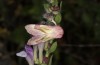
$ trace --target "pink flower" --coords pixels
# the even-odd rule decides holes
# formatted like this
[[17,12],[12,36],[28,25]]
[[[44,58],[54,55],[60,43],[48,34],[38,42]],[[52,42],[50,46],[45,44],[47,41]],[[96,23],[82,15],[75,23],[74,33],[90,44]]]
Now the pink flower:
[[63,35],[63,29],[59,26],[56,25],[56,26],[43,25],[29,24],[30,25],[26,25],[25,28],[29,34],[33,35],[34,36],[30,39],[29,40],[27,44],[29,45],[33,45],[45,42],[55,38],[61,38]]

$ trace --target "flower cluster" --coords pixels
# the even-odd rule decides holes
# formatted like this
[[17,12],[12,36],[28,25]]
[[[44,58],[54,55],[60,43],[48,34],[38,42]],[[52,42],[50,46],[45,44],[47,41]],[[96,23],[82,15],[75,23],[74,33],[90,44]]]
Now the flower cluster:
[[30,25],[26,25],[25,28],[26,29],[28,33],[32,35],[32,38],[28,40],[26,47],[25,45],[25,50],[18,53],[17,52],[17,56],[24,57],[25,57],[29,64],[29,65],[33,65],[34,63],[33,62],[34,58],[33,55],[34,57],[33,52],[33,48],[32,50],[31,45],[36,46],[38,46],[40,50],[43,50],[43,46],[45,45],[42,45],[50,40],[57,38],[61,38],[63,34],[63,30],[60,26],[56,25],[54,26],[46,25],[42,25],[32,24],[28,24]]
[[[48,7],[48,5],[44,6],[44,7],[46,11],[46,12],[43,16],[46,20],[47,18],[47,22],[51,22],[56,25],[50,26],[52,25],[47,25],[39,24],[41,25],[37,24],[29,24],[25,26],[26,31],[31,35],[33,36],[30,38],[25,46],[25,49],[22,51],[16,54],[16,55],[21,57],[25,57],[27,61],[29,64],[30,65],[38,64],[40,65],[44,63],[45,65],[47,60],[45,60],[44,61],[44,57],[47,59],[46,57],[48,57],[48,54],[49,53],[48,50],[45,50],[45,53],[47,53],[47,54],[45,54],[47,56],[44,56],[43,52],[44,50],[44,47],[47,47],[47,43],[54,39],[61,38],[63,36],[64,32],[62,28],[58,25],[57,25],[56,21],[60,20],[58,21],[60,21],[61,17],[59,15],[60,9],[57,5],[56,7],[57,4],[57,2],[55,6],[52,6]],[[56,2],[58,1],[50,0],[46,0],[50,3],[49,4]]]

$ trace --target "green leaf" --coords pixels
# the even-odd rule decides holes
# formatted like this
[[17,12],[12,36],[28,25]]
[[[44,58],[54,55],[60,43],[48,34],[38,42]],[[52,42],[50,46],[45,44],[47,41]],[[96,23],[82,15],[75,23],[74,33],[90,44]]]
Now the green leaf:
[[48,65],[52,65],[52,61],[53,55],[51,55],[50,60]]
[[61,14],[60,13],[56,15],[54,20],[58,23],[60,23],[62,18],[61,19]]
[[56,50],[57,46],[57,42],[54,42],[50,48],[49,51],[49,53],[52,53]]
[[47,9],[48,9],[49,5],[50,4],[44,4],[44,8]]
[[44,8],[47,13],[51,13],[53,11],[50,9],[50,5],[48,4],[44,4]]

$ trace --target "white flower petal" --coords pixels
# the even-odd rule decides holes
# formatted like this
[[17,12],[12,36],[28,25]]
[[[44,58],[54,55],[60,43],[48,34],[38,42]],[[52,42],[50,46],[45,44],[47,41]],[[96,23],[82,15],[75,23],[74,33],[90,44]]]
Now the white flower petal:
[[27,55],[28,54],[24,51],[20,51],[22,52],[16,53],[17,56],[22,57],[26,57]]

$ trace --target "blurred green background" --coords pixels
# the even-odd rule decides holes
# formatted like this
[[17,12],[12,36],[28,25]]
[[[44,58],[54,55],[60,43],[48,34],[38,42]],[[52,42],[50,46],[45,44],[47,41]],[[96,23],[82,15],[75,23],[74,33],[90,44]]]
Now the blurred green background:
[[[100,63],[100,1],[98,0],[62,0],[63,3],[62,8],[61,15],[62,13],[62,18],[61,25],[64,30],[65,34],[64,32],[63,38],[59,39],[58,40],[58,47],[55,53],[54,52],[53,64],[51,65],[99,65]],[[23,49],[24,49],[24,45],[28,42],[27,41],[30,37],[28,33],[26,31],[24,27],[26,25],[31,23],[36,24],[37,24],[42,20],[43,20],[42,14],[44,13],[44,9],[43,6],[44,0],[0,0],[0,65],[28,65],[26,60],[23,58],[17,57],[16,54],[18,52]]]

